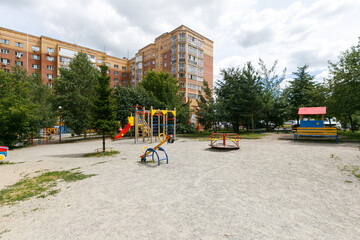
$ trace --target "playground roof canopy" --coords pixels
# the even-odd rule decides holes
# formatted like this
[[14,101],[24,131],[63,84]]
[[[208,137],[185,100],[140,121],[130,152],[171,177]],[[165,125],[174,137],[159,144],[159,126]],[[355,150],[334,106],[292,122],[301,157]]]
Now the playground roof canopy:
[[298,113],[300,115],[325,115],[326,113],[326,107],[300,107]]

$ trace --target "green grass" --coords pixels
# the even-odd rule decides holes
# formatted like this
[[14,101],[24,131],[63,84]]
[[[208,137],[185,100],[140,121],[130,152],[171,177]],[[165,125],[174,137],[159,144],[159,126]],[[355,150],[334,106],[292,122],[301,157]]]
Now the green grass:
[[90,174],[86,175],[81,172],[76,172],[69,170],[65,171],[55,171],[47,172],[35,177],[31,178],[26,178],[4,189],[0,190],[0,206],[11,204],[30,199],[31,197],[35,197],[44,198],[48,196],[55,195],[61,190],[53,188],[57,186],[59,181],[69,182],[73,182],[95,176],[95,174]]
[[87,153],[82,156],[84,157],[102,157],[115,155],[121,153],[118,151],[107,151],[105,152],[101,152]]
[[105,163],[108,161],[100,161],[102,162],[97,162],[91,165],[92,166]]
[[0,165],[14,165],[23,163],[25,162],[14,162],[4,161],[0,161]]
[[360,142],[360,131],[355,131],[354,133],[350,131],[338,131],[338,135],[341,136],[341,141],[347,141],[356,142]]

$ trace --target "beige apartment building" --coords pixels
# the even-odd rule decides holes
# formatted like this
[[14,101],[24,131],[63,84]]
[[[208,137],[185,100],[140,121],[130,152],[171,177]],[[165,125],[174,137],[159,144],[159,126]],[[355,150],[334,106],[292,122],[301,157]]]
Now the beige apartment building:
[[[213,42],[205,37],[183,25],[170,32],[165,33],[157,37],[154,42],[140,49],[132,59],[112,57],[103,52],[95,50],[43,36],[39,37],[0,27],[0,68],[7,72],[11,72],[11,66],[19,65],[25,69],[30,73],[38,73],[42,76],[44,83],[51,87],[59,73],[59,67],[67,67],[77,52],[85,52],[95,67],[105,63],[109,68],[108,74],[111,80],[111,87],[130,84],[134,86],[138,84],[146,73],[153,70],[160,71],[166,71],[179,80],[180,88],[180,92],[183,93],[183,101],[193,100],[198,98],[202,91],[203,81],[207,81],[212,89],[213,87]],[[193,105],[197,102],[192,101]]]

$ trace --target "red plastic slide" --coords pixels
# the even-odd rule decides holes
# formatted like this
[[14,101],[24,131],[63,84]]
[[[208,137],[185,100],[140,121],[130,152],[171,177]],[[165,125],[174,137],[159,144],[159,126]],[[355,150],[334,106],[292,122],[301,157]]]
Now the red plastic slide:
[[118,139],[122,138],[129,129],[130,129],[131,125],[129,122],[122,131],[116,136],[115,136],[114,140],[117,139]]

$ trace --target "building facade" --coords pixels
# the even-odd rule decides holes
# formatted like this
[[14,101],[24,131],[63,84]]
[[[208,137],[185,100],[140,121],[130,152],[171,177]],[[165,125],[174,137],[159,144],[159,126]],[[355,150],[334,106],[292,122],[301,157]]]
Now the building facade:
[[[166,71],[179,80],[180,88],[180,92],[183,93],[183,101],[193,100],[198,98],[202,91],[203,81],[207,81],[211,89],[213,88],[213,42],[205,37],[185,26],[182,25],[170,32],[165,33],[157,37],[154,42],[144,47],[138,51],[132,59],[112,57],[103,52],[72,44],[43,36],[39,37],[3,28],[0,28],[0,68],[7,72],[11,72],[11,66],[19,65],[25,69],[30,73],[37,73],[41,75],[45,84],[52,87],[55,79],[59,74],[59,67],[67,67],[77,52],[83,52],[87,54],[91,62],[97,67],[104,63],[109,67],[108,74],[111,80],[111,87],[116,87],[119,85],[137,85],[148,71]],[[191,101],[193,105],[197,102]]]

